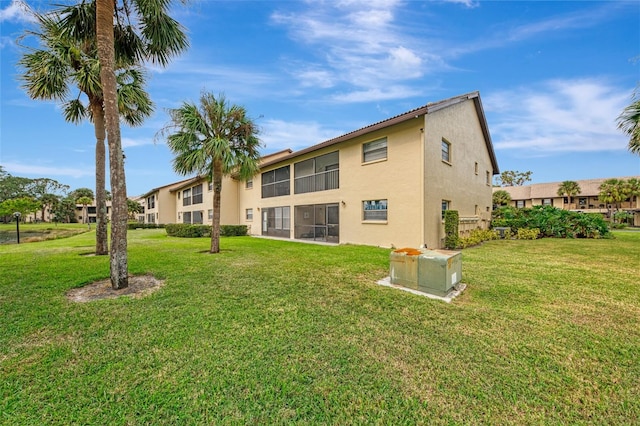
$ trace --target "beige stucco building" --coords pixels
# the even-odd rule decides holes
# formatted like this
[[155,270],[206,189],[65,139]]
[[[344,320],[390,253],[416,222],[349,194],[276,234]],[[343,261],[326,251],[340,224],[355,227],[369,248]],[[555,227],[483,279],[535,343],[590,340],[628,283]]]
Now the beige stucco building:
[[[443,210],[450,209],[457,210],[461,218],[460,228],[463,233],[471,229],[488,227],[491,213],[492,191],[492,177],[499,172],[479,93],[474,92],[424,106],[296,152],[287,150],[264,157],[261,163],[261,173],[245,183],[226,177],[222,183],[221,224],[248,224],[250,234],[304,240],[372,245],[388,247],[441,247],[444,239]],[[150,191],[146,196],[166,197],[166,201],[147,208],[147,215],[155,213],[156,223],[212,223],[212,191],[206,179],[194,178]]]

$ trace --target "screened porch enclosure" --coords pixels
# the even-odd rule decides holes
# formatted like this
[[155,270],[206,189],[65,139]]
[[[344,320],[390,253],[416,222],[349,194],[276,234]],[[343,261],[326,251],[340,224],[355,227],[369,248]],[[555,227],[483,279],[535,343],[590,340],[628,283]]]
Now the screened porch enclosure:
[[295,206],[294,211],[294,238],[296,239],[339,243],[339,206],[336,202],[335,204],[324,204]]

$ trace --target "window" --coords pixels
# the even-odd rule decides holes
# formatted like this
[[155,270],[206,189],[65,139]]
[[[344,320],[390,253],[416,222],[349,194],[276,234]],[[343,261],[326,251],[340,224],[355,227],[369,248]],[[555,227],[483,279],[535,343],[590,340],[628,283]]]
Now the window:
[[491,175],[489,171],[486,171],[486,183],[487,185],[491,185]]
[[203,224],[203,211],[193,211],[192,214],[192,223],[195,224]]
[[151,196],[147,198],[147,207],[148,209],[152,209],[155,208],[155,195],[151,195]]
[[290,194],[290,166],[285,166],[268,172],[262,173],[262,198],[267,198],[288,195]]
[[295,177],[294,186],[294,193],[304,193],[328,190],[339,188],[339,153],[336,151],[327,154],[296,163],[294,166],[294,173]]
[[553,202],[551,198],[546,198],[542,200],[542,205],[545,206],[552,206],[553,204]]
[[192,204],[199,204],[203,202],[203,186],[201,183],[200,185],[194,186],[192,189]]
[[388,208],[388,200],[385,199],[381,200],[373,200],[363,201],[363,220],[368,221],[386,221],[388,216],[387,214]]
[[209,209],[208,212],[208,220],[210,220],[210,222],[213,218],[213,209]]
[[272,236],[290,238],[290,209],[289,205],[284,207],[263,208],[262,213],[262,234]]
[[442,200],[441,213],[442,219],[444,219],[445,213],[445,211],[450,209],[450,201],[446,200]]
[[252,189],[253,187],[253,181],[254,180],[250,179],[246,181],[245,186],[246,189]]
[[208,182],[208,192],[211,192],[213,189],[213,184],[212,182]]
[[187,189],[183,191],[183,206],[186,206],[191,205],[191,189]]
[[475,161],[474,171],[477,176],[479,172],[479,170],[478,163],[476,162]]
[[387,141],[386,137],[374,141],[363,144],[363,162],[365,163],[378,160],[382,160],[387,159]]
[[245,210],[245,217],[247,221],[252,221],[253,219],[253,209],[251,208],[249,208]]
[[516,207],[519,208],[524,208],[525,206],[525,201],[523,200],[517,200],[516,203]]
[[148,215],[147,213],[147,223],[155,223],[155,215],[153,213],[149,213]]
[[587,204],[587,198],[585,198],[581,197],[580,199],[579,197],[579,205],[582,206],[586,206]]
[[443,138],[442,141],[442,148],[441,146],[442,154],[442,161],[449,163],[451,162],[451,145],[448,141]]
[[182,214],[183,218],[183,223],[189,224],[190,222],[191,224],[191,212],[185,212]]

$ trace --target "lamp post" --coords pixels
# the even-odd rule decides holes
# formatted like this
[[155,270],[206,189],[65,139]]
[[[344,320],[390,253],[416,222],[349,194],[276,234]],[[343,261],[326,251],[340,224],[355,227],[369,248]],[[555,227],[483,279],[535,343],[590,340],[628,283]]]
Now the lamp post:
[[18,245],[20,242],[20,235],[19,226],[19,222],[21,215],[21,213],[19,212],[14,212],[13,216],[15,217],[16,223],[17,241]]

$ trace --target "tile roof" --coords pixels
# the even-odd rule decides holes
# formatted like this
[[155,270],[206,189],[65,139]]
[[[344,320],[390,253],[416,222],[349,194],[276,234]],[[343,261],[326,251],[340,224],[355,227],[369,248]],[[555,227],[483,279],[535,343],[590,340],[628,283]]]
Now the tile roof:
[[[559,187],[562,182],[551,182],[549,183],[543,183],[519,186],[499,187],[495,187],[493,191],[500,190],[506,190],[511,196],[512,200],[540,199],[545,198],[553,198],[558,197],[557,192]],[[596,178],[598,179],[576,180],[581,190],[580,196],[598,196],[600,185],[606,180],[612,178]],[[624,179],[635,178],[640,179],[640,176],[630,176],[628,177],[620,177],[616,179]]]

